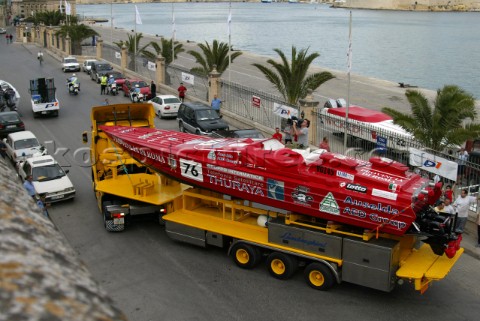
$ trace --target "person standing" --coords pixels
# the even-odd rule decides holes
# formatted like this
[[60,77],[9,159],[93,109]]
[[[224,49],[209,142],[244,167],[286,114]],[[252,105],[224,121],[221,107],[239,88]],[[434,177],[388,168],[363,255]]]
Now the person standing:
[[455,211],[451,203],[450,199],[446,198],[445,198],[443,202],[444,202],[444,212],[452,215],[455,214]]
[[39,51],[37,55],[37,59],[38,59],[40,64],[42,64],[43,60],[43,52],[41,51]]
[[150,87],[151,94],[151,98],[152,100],[155,96],[156,98],[156,85],[154,81],[152,79]]
[[444,196],[447,200],[448,198],[451,204],[453,201],[454,196],[453,189],[451,185],[446,185],[444,193]]
[[462,180],[464,177],[466,165],[469,155],[467,151],[463,148],[461,148],[459,152],[458,159],[458,175],[457,182],[462,182]]
[[106,75],[102,75],[101,78],[100,82],[101,86],[101,95],[106,94],[105,92],[106,90],[108,79]]
[[320,149],[323,149],[327,151],[328,152],[330,152],[330,148],[328,139],[327,137],[323,137],[323,139],[319,146]]
[[40,194],[38,199],[36,201],[37,206],[42,210],[43,215],[47,218],[49,218],[49,214],[47,208],[48,204],[46,202],[46,195],[47,194],[43,193],[41,194]]
[[183,84],[183,82],[181,82],[180,85],[177,90],[179,94],[179,97],[182,102],[184,102],[185,97],[187,89]]
[[0,155],[3,156],[1,157],[5,159],[6,157],[6,146],[4,142],[2,141],[4,140],[0,140]]
[[30,197],[35,198],[36,192],[35,188],[33,184],[33,177],[32,175],[28,175],[23,185],[27,192]]
[[455,230],[456,233],[463,233],[468,218],[468,214],[470,205],[476,202],[476,198],[468,195],[468,191],[465,189],[461,191],[461,195],[457,198],[453,204],[457,214],[457,220]]
[[297,142],[299,146],[299,148],[304,148],[308,147],[308,120],[304,119],[301,123],[300,128],[298,128],[297,123],[298,125],[297,121],[293,121],[293,133],[297,135]]
[[280,143],[282,140],[282,134],[280,133],[280,129],[277,127],[276,126],[275,132],[272,136],[272,138],[277,139]]
[[216,111],[219,116],[220,116],[220,110],[222,102],[217,96],[215,93],[214,98],[211,103],[211,105],[212,109]]

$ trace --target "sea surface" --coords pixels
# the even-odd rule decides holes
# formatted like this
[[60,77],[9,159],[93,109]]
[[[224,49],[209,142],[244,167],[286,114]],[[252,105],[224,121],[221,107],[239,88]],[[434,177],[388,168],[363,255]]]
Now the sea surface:
[[[352,10],[352,73],[397,82],[402,82],[433,90],[439,89],[447,84],[456,84],[480,99],[480,12],[420,12],[365,10]],[[273,49],[278,47],[290,58],[291,47],[309,48],[309,52],[320,52],[320,57],[313,63],[322,67],[347,72],[347,52],[349,41],[349,20],[350,10],[329,8],[326,4],[252,3],[231,3],[230,41],[234,49],[278,58]],[[228,27],[229,3],[142,3],[137,5],[142,24],[136,24],[136,32],[172,37],[172,9],[175,17],[176,39],[202,42],[216,40],[229,42]],[[131,30],[135,28],[135,4],[105,4],[101,5],[77,5],[77,14],[84,17],[110,18],[112,12],[114,27]],[[109,21],[103,25],[111,26]]]

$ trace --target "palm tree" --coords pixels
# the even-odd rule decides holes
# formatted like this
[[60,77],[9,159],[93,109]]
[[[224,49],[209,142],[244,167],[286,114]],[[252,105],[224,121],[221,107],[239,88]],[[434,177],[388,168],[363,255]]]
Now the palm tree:
[[437,96],[432,107],[425,96],[421,92],[414,90],[407,90],[405,94],[411,106],[411,114],[402,113],[397,110],[392,108],[385,107],[381,110],[392,117],[394,122],[402,127],[411,134],[426,147],[436,151],[441,151],[450,146],[461,145],[468,139],[476,138],[480,136],[480,125],[470,123],[464,126],[464,121],[468,119],[472,121],[476,119],[477,113],[475,107],[475,100],[473,96],[457,86],[453,85],[447,85],[437,91]]
[[[53,11],[38,12],[32,17],[29,20],[35,24],[33,25],[37,25],[41,23],[42,23],[47,26],[57,26],[66,21],[66,14],[62,13],[58,10],[55,11],[51,10]],[[77,17],[73,16],[69,16],[69,20],[71,24],[77,24]]]
[[128,34],[127,35],[128,39],[126,41],[122,40],[118,42],[114,42],[114,44],[118,46],[121,50],[124,44],[127,49],[127,52],[130,57],[129,65],[129,69],[135,71],[135,54],[142,54],[144,53],[146,48],[150,45],[150,43],[140,48],[139,49],[139,44],[142,38],[143,38],[143,34],[141,33],[135,33],[134,35]]
[[72,46],[72,54],[77,55],[82,55],[82,48],[81,44],[84,39],[90,38],[93,36],[98,36],[99,34],[94,30],[88,26],[81,24],[73,24],[71,25],[63,25],[60,30],[56,32],[57,35],[61,35],[63,37],[69,36],[71,40]]
[[166,38],[161,38],[161,46],[158,42],[152,41],[149,45],[154,49],[155,53],[147,50],[142,51],[142,55],[151,60],[154,61],[158,55],[160,55],[165,58],[165,64],[168,65],[173,62],[173,58],[176,59],[178,54],[185,51],[182,44],[177,41],[174,42],[174,57],[172,55],[172,40],[164,39]]
[[272,59],[267,60],[267,63],[271,65],[272,69],[258,63],[252,64],[258,68],[280,93],[288,104],[296,105],[298,100],[306,97],[308,89],[315,90],[324,83],[329,80],[335,78],[330,72],[324,72],[316,73],[306,76],[312,61],[321,55],[317,52],[307,55],[308,49],[302,49],[297,53],[296,47],[292,45],[292,53],[291,51],[292,60],[290,64],[284,53],[279,49],[273,49],[281,57],[281,63],[277,62]]
[[[221,42],[214,40],[211,47],[207,41],[205,44],[198,44],[198,46],[201,50],[201,52],[191,50],[187,52],[195,58],[197,63],[200,64],[200,67],[195,67],[191,69],[191,72],[202,75],[207,76],[213,70],[215,65],[217,71],[220,75],[228,68],[229,64],[229,47],[227,43]],[[232,63],[238,57],[243,53],[241,52],[233,52],[230,59]]]

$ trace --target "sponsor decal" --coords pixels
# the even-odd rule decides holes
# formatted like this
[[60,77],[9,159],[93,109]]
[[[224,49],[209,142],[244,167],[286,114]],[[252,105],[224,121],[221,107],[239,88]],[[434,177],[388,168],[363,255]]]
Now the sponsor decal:
[[236,178],[218,177],[214,175],[207,174],[208,179],[207,181],[208,183],[228,189],[235,190],[257,196],[265,197],[263,189],[259,186],[251,183],[241,181],[241,178]]
[[207,168],[208,168],[212,170],[219,171],[225,173],[235,175],[244,178],[251,179],[259,181],[264,181],[264,177],[260,175],[252,174],[244,172],[218,166],[210,164],[206,164]]
[[399,211],[391,206],[392,205],[387,205],[380,203],[382,202],[370,203],[365,201],[361,201],[353,198],[349,196],[347,196],[343,202],[347,205],[351,205],[359,207],[362,207],[366,209],[389,214],[394,215],[399,213]]
[[377,223],[391,225],[395,227],[399,230],[403,229],[406,227],[406,223],[401,221],[395,220],[390,219],[385,217],[380,216],[377,214],[372,213],[372,214],[369,215],[370,220]]
[[383,198],[392,200],[396,200],[398,195],[397,193],[390,192],[377,189],[373,188],[372,191],[372,196],[375,196]]
[[317,240],[313,239],[306,239],[300,236],[294,235],[291,234],[293,233],[287,232],[280,236],[281,240],[286,240],[298,243],[301,243],[310,246],[318,247],[323,249],[327,247],[327,242],[318,242]]
[[271,199],[283,201],[285,199],[284,194],[284,182],[271,179],[267,179],[267,197]]
[[345,188],[348,190],[350,190],[362,193],[366,193],[367,191],[367,187],[358,184],[348,183],[347,183]]
[[389,183],[388,188],[391,191],[395,192],[399,189],[399,185],[394,183]]
[[443,163],[429,160],[425,160],[424,164],[422,165],[425,167],[431,167],[435,168],[440,169],[440,168],[442,164]]
[[346,186],[346,182],[342,182],[338,185],[342,188],[344,188]]
[[367,177],[371,177],[371,178],[389,183],[393,181],[399,183],[399,182],[403,182],[403,178],[392,176],[384,173],[378,172],[364,168],[360,168],[359,170],[362,175],[363,176]]
[[209,152],[207,156],[207,159],[212,160],[216,160],[216,157],[215,152],[216,151],[213,150],[209,151]]
[[353,181],[354,179],[354,175],[352,174],[347,173],[342,171],[336,171],[336,176],[347,179]]
[[332,193],[330,191],[320,203],[319,210],[322,212],[324,212],[335,215],[339,215],[340,213],[339,207]]
[[294,202],[301,205],[310,206],[310,204],[313,200],[313,196],[309,195],[308,196],[309,188],[302,186],[297,186],[291,195],[294,200]]
[[335,175],[335,170],[333,170],[333,169],[321,166],[317,166],[317,171],[323,174],[330,175],[332,176]]

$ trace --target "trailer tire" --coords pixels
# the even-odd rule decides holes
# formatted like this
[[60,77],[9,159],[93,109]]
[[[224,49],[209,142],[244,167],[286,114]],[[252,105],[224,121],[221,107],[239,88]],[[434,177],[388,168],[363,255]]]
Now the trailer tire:
[[267,265],[270,275],[278,279],[282,280],[286,280],[292,277],[298,269],[298,261],[296,257],[284,253],[278,252],[272,252],[267,259]]
[[256,247],[249,244],[241,243],[237,243],[232,247],[231,251],[231,255],[233,259],[237,266],[241,268],[248,269],[252,269],[260,263],[262,256],[260,249]]
[[308,285],[313,288],[318,290],[325,291],[329,289],[333,286],[335,282],[334,275],[326,265],[321,263],[314,262],[307,265],[304,271],[304,278]]
[[124,231],[125,227],[125,225],[115,225],[113,219],[107,219],[107,216],[109,216],[106,210],[106,206],[112,204],[112,202],[109,201],[103,202],[103,209],[102,214],[104,221],[104,226],[107,232],[119,232]]

